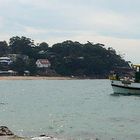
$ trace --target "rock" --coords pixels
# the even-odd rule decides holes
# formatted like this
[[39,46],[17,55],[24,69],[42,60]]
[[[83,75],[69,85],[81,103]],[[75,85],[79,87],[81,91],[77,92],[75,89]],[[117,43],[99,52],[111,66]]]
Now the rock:
[[5,126],[0,126],[0,136],[14,136],[13,132],[9,130],[9,128]]

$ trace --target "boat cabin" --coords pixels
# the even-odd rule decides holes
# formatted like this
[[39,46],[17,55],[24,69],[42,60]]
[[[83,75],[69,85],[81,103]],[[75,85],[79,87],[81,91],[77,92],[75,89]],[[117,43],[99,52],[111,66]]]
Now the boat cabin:
[[140,83],[140,64],[136,64],[138,65],[133,65],[133,68],[135,72],[135,82]]

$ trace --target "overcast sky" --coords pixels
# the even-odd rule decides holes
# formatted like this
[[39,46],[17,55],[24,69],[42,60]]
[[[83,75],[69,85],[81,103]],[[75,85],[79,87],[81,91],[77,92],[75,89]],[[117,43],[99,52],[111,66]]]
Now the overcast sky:
[[106,47],[111,47],[115,49],[119,53],[125,56],[125,59],[134,63],[140,63],[140,8],[140,0],[0,0],[0,41],[4,40],[8,41],[10,37],[17,36],[24,36],[29,37],[37,43],[44,41],[50,45],[67,40],[78,41],[82,43],[86,43],[86,41],[90,41],[94,43],[102,43],[106,45]]

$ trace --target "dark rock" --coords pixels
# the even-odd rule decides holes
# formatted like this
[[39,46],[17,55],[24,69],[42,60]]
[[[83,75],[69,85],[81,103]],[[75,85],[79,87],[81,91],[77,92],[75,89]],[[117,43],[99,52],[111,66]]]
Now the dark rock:
[[46,135],[45,134],[41,134],[40,137],[46,137]]
[[46,134],[41,134],[40,137],[52,138],[53,138],[55,137],[44,135]]
[[4,126],[0,126],[0,136],[13,136],[14,135],[13,132],[10,131],[8,127]]

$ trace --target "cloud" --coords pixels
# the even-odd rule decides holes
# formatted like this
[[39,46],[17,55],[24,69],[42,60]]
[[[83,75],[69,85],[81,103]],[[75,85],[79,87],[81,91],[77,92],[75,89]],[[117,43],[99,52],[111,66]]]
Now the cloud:
[[140,2],[139,0],[116,0],[118,1],[110,0],[50,0],[0,0],[0,30],[1,32],[0,39],[6,39],[16,35],[22,36],[23,35],[34,39],[38,41],[44,41],[48,42],[52,44],[56,42],[63,41],[68,39],[75,40],[82,42],[87,41],[85,40],[100,42],[117,49],[127,54],[134,54],[134,52],[139,56],[134,49],[138,50],[140,45],[139,43],[140,35],[139,31],[140,29],[140,20],[139,16],[140,10],[139,8]]
[[8,2],[9,4],[10,0],[1,0],[0,3],[0,7],[2,7],[8,5]]
[[[109,9],[107,8],[112,6],[113,7],[116,5],[124,8],[131,4],[129,0],[121,3],[120,5],[120,0],[116,1],[115,2],[111,0],[108,2],[101,0],[97,1],[93,0],[76,0],[78,1],[70,0],[72,1],[66,0],[60,0],[62,1],[52,0],[12,0],[13,3],[11,3],[10,0],[3,1],[3,4],[10,2],[8,6],[10,10],[11,11],[4,15],[7,19],[8,20],[12,22],[19,22],[17,23],[22,24],[25,26],[31,26],[34,28],[38,28],[43,27],[48,29],[53,28],[51,29],[62,30],[92,30],[93,32],[97,32],[101,34],[108,35],[110,36],[111,34],[115,37],[121,35],[121,37],[129,37],[135,38],[137,35],[139,38],[139,33],[138,31],[140,27],[138,26],[140,23],[139,16],[138,14],[132,15],[126,15],[122,13],[118,12],[120,11],[115,8],[114,9]],[[126,6],[123,6],[124,2]],[[127,36],[126,36],[126,32],[127,32]]]
[[31,27],[24,27],[25,32],[28,34],[34,35],[38,34],[42,34],[47,33],[47,31],[43,29],[39,29]]
[[0,29],[3,28],[5,22],[3,17],[0,16]]

